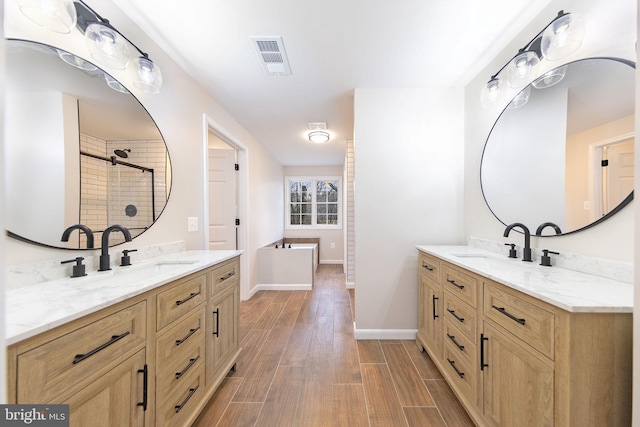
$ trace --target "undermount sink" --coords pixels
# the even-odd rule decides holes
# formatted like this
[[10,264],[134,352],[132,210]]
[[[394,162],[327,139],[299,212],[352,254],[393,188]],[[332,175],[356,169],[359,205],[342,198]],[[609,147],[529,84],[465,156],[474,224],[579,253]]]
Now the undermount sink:
[[182,269],[195,263],[197,261],[161,261],[150,265],[138,266],[116,267],[115,276],[120,276],[124,278],[131,279],[147,278],[157,274],[160,274],[174,271]]
[[452,254],[453,256],[463,258],[488,258],[488,255],[476,253],[460,253],[458,254]]

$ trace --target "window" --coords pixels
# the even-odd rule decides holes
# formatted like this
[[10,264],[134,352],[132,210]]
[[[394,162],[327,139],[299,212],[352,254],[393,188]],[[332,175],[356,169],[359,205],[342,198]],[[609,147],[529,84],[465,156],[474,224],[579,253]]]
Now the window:
[[337,177],[314,177],[310,178],[294,177],[286,177],[285,182],[286,200],[287,206],[286,213],[286,228],[312,228],[316,227],[331,228],[341,228],[341,196],[340,191],[341,179]]

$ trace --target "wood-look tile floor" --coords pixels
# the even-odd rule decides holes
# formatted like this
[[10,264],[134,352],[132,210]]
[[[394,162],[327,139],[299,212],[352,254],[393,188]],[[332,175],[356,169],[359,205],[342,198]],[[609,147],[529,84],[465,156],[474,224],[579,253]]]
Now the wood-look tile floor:
[[420,352],[413,340],[355,340],[353,336],[353,290],[347,290],[341,265],[319,265],[313,291],[260,291],[240,305],[240,335],[242,351],[236,370],[227,376],[194,425],[198,427],[221,426],[293,427],[306,426],[393,427],[410,426],[465,427],[474,425],[426,353]]

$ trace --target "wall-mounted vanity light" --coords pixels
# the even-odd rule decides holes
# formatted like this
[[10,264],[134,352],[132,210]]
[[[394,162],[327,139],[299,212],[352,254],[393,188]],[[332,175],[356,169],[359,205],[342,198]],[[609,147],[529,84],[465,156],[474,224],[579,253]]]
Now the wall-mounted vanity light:
[[[162,76],[160,68],[149,58],[148,54],[144,52],[110,24],[108,20],[102,17],[81,0],[16,0],[19,8],[30,20],[52,31],[65,34],[70,33],[75,26],[85,36],[88,48],[93,59],[100,64],[112,69],[125,70],[132,62],[135,67],[133,85],[145,93],[158,93],[162,85]],[[83,59],[70,56],[62,59],[74,66],[82,68]],[[130,53],[130,47],[136,48],[137,53],[133,59]]]
[[[561,81],[566,73],[566,67],[560,67],[539,77],[538,70],[542,59],[550,61],[561,59],[574,52],[580,47],[584,36],[584,26],[583,21],[579,15],[560,11],[556,17],[512,58],[509,62],[504,65],[494,74],[481,91],[481,103],[486,108],[500,105],[508,90],[506,86],[516,89],[523,88],[533,81],[533,86],[538,89],[549,87]],[[514,109],[527,103],[530,91],[524,90],[516,96],[508,107]],[[506,68],[506,84],[499,75]]]
[[327,128],[326,123],[317,122],[315,123],[307,123],[310,130],[307,135],[310,142],[317,143],[327,143],[330,139],[330,133],[326,130]]

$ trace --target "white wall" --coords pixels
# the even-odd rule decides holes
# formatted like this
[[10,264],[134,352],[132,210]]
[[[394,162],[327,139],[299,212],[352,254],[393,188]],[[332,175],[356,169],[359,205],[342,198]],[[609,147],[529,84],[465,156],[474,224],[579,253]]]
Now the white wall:
[[[121,11],[111,0],[94,0],[88,2],[91,7],[108,19],[123,33],[146,51],[162,70],[164,83],[160,94],[154,95],[141,93],[129,84],[129,77],[125,71],[112,73],[136,95],[157,123],[167,145],[172,161],[172,187],[169,201],[161,216],[151,229],[130,243],[120,246],[118,250],[181,240],[185,242],[187,249],[202,249],[204,240],[203,196],[204,188],[202,118],[204,114],[216,121],[247,148],[249,173],[248,186],[248,217],[247,222],[250,238],[246,251],[250,266],[254,264],[257,248],[269,243],[282,235],[283,202],[282,197],[282,166],[270,155],[259,141],[251,135],[212,98],[203,88],[198,85]],[[59,35],[40,28],[32,23],[18,12],[5,28],[6,35],[40,41],[55,45],[85,58],[89,57],[84,41],[77,32],[67,35]],[[69,258],[66,252],[27,244],[4,237],[7,251],[6,264],[13,265],[39,261]],[[198,232],[187,232],[187,217],[199,217],[200,225]],[[250,267],[249,272],[252,287],[256,279],[255,267]],[[5,13],[9,14],[9,8],[16,8],[16,2],[7,2]],[[96,251],[86,251],[84,256],[94,255]]]
[[[346,219],[344,215],[344,209],[342,209],[343,213],[342,220],[342,227],[339,229],[320,229],[306,230],[284,229],[284,237],[307,237],[320,238],[319,250],[320,252],[320,263],[325,264],[344,264],[344,239]],[[344,175],[344,166],[284,166],[284,176],[303,176],[307,177],[320,176],[336,176],[342,178],[342,191],[346,191]],[[282,188],[283,193],[286,192],[283,179]],[[284,214],[282,220],[285,221]],[[332,242],[335,246],[332,248]],[[341,195],[341,200],[344,202]]]
[[[480,91],[492,75],[556,16],[559,10],[583,14],[585,22],[586,34],[581,48],[571,56],[566,58],[566,62],[594,56],[609,56],[636,60],[635,48],[636,34],[636,0],[557,0],[552,2],[527,28],[474,79],[465,87],[465,180],[464,193],[465,215],[464,219],[465,235],[501,241],[505,227],[492,215],[483,198],[478,178],[482,151],[486,138],[502,109],[486,110],[480,106]],[[581,232],[551,239],[532,237],[531,246],[629,262],[633,260],[633,206],[633,202],[618,214],[601,224]],[[560,61],[542,61],[542,72],[561,65]],[[522,246],[522,235],[513,232],[508,240]]]
[[[6,375],[6,350],[4,337],[5,335],[5,318],[4,313],[7,311],[4,309],[5,291],[5,271],[0,272],[0,404],[6,403],[6,386],[7,382]],[[0,26],[0,128],[4,128],[4,63],[5,53],[4,30]],[[0,205],[5,207],[4,190],[4,177],[0,173]],[[4,138],[2,133],[0,133],[0,165],[4,165]],[[0,240],[0,266],[4,266],[5,248],[5,244],[4,240]],[[0,208],[0,229],[4,229],[4,211]],[[3,21],[4,0],[0,0],[0,21]]]
[[418,322],[417,244],[463,244],[462,218],[463,214],[463,163],[463,88],[441,88],[437,89],[356,89],[355,94],[355,295],[356,337],[361,338],[379,338],[414,337]]

